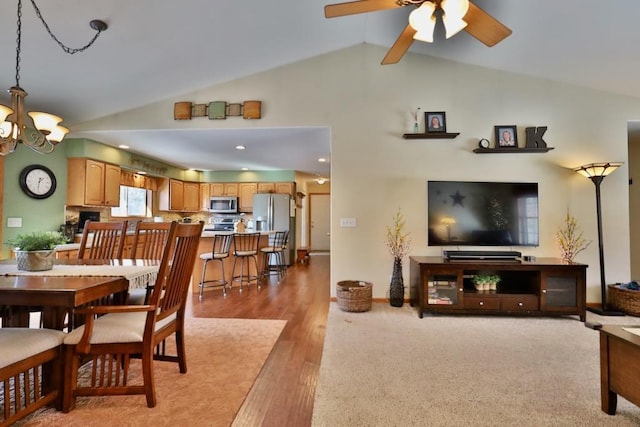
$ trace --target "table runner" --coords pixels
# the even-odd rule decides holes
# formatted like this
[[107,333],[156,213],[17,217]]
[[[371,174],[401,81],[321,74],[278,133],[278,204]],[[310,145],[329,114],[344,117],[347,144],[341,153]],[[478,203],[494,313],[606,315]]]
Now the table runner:
[[155,283],[159,266],[145,266],[135,265],[129,266],[107,265],[54,265],[53,269],[44,271],[28,271],[18,270],[16,265],[12,264],[0,264],[0,275],[9,276],[116,276],[126,278],[129,282],[129,289],[146,288],[148,283]]

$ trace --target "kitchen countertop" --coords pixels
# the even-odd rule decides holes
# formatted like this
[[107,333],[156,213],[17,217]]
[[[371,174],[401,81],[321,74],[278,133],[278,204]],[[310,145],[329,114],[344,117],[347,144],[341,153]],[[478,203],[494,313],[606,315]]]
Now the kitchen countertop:
[[[246,229],[245,232],[241,232],[227,231],[222,230],[214,231],[215,230],[208,231],[206,230],[202,232],[201,237],[213,237],[216,235],[225,235],[240,234],[244,234],[256,232],[256,231],[250,229]],[[260,231],[258,232],[262,235],[270,235],[275,233],[275,231]]]

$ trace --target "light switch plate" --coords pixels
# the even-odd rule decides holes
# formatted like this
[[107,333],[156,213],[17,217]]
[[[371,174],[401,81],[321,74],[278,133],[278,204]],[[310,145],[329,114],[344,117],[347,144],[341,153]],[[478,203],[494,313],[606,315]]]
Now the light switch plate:
[[7,220],[7,227],[10,228],[18,228],[22,227],[22,218],[20,217],[8,217]]
[[340,227],[346,227],[353,228],[357,226],[357,223],[356,218],[341,218],[340,221]]

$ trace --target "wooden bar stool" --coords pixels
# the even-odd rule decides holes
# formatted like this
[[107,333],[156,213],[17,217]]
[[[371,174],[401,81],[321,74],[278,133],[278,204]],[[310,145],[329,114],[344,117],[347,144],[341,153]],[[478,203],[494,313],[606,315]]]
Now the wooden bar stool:
[[[233,238],[233,234],[218,234],[214,236],[213,242],[212,251],[200,254],[200,259],[204,260],[201,280],[199,284],[200,289],[199,298],[203,299],[203,292],[205,287],[222,287],[224,296],[226,296],[226,287],[227,283],[224,270],[224,259],[229,257],[231,244]],[[207,266],[209,261],[220,261],[220,278],[216,279],[205,280]]]
[[[242,286],[244,282],[248,287],[254,280],[259,287],[259,279],[260,271],[258,267],[257,256],[260,237],[260,233],[235,233],[233,236],[233,251],[234,259],[232,273],[232,278],[231,282],[239,282],[241,292]],[[252,258],[255,270],[255,274],[251,274],[251,268],[250,261]],[[239,260],[239,272],[236,268]]]

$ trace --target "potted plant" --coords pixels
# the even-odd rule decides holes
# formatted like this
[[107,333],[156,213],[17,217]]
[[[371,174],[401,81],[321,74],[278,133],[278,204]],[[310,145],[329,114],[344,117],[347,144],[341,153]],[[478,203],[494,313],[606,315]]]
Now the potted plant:
[[13,246],[16,257],[18,269],[28,271],[42,271],[52,269],[55,256],[55,249],[56,245],[63,244],[67,242],[66,238],[60,232],[50,231],[37,231],[27,234],[20,234],[15,238],[7,242]]

